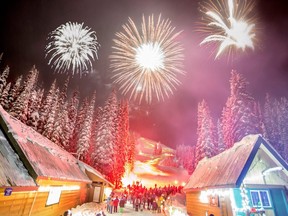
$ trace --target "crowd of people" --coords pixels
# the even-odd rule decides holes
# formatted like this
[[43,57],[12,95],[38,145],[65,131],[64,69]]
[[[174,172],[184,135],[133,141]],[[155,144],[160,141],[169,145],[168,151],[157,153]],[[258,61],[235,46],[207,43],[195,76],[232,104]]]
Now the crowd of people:
[[118,205],[120,213],[123,213],[123,209],[128,201],[132,204],[135,211],[151,210],[154,213],[163,213],[165,216],[165,206],[170,206],[172,201],[171,196],[177,194],[175,193],[180,193],[183,187],[179,186],[170,185],[162,187],[158,187],[156,183],[154,187],[147,188],[138,182],[129,185],[119,194],[112,192],[106,201],[107,212],[111,214],[118,212]]

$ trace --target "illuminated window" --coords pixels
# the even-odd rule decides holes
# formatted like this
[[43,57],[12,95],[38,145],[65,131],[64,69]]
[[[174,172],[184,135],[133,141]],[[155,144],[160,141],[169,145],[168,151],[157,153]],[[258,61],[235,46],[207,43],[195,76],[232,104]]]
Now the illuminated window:
[[268,190],[252,190],[250,191],[251,199],[253,207],[271,207],[271,204],[269,195]]
[[59,203],[60,198],[61,194],[61,187],[51,187],[50,186],[49,191],[48,197],[46,202],[46,206],[51,205],[58,203]]

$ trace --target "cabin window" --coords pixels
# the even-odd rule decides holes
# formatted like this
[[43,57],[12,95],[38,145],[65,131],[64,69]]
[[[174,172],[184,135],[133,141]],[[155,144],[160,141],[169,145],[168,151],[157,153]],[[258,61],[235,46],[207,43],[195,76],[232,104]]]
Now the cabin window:
[[271,204],[268,190],[250,190],[250,192],[252,204],[253,207],[271,207]]
[[55,204],[59,203],[60,198],[61,194],[61,187],[51,187],[50,186],[49,191],[48,197],[46,202],[46,206]]

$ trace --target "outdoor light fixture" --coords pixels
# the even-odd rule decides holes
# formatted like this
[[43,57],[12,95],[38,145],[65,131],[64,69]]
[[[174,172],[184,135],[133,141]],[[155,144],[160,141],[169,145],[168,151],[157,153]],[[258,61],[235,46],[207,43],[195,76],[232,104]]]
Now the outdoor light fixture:
[[65,186],[40,186],[38,190],[40,192],[48,192],[56,188],[61,190],[62,191],[77,190],[81,189],[80,188],[80,186],[76,185],[67,186],[63,185]]
[[266,176],[268,173],[276,171],[280,171],[283,170],[283,167],[275,167],[271,168],[267,168],[269,169],[263,171],[262,174],[264,176]]

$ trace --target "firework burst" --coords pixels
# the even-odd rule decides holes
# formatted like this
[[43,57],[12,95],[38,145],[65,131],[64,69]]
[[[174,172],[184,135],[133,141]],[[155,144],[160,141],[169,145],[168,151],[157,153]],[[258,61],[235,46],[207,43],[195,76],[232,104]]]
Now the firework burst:
[[143,14],[141,28],[139,30],[133,20],[130,17],[127,24],[123,25],[123,32],[116,33],[116,39],[114,39],[113,53],[110,57],[111,61],[112,75],[113,82],[120,86],[119,89],[125,95],[130,95],[130,99],[138,100],[140,104],[143,99],[148,103],[151,103],[154,97],[159,101],[164,99],[172,94],[176,87],[180,82],[177,78],[177,74],[184,74],[183,67],[183,59],[184,57],[182,53],[183,49],[177,38],[181,32],[174,32],[175,28],[171,26],[171,21],[167,20],[161,20],[161,14],[155,22],[153,15],[146,20]]
[[256,38],[255,29],[255,13],[253,13],[253,9],[255,5],[253,1],[245,0],[221,0],[213,1],[211,0],[204,5],[201,10],[205,15],[204,19],[204,23],[205,27],[202,29],[204,32],[209,34],[199,45],[210,43],[219,43],[219,44],[215,59],[225,51],[230,55],[234,51],[240,49],[245,52],[246,48],[254,49],[254,42]]
[[97,41],[96,33],[87,27],[83,28],[83,23],[81,24],[69,22],[60,26],[50,33],[48,38],[49,42],[45,49],[46,53],[46,57],[50,57],[48,64],[53,68],[59,73],[66,73],[70,71],[72,72],[72,75],[80,73],[80,78],[83,74],[88,72],[92,67],[92,60],[98,59],[98,50],[100,45]]

